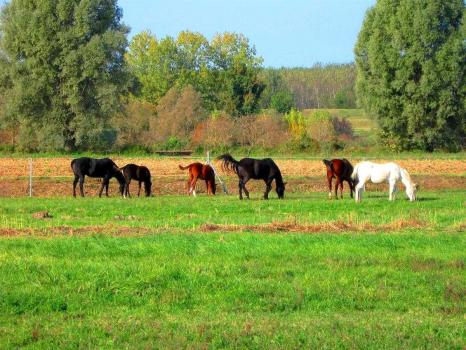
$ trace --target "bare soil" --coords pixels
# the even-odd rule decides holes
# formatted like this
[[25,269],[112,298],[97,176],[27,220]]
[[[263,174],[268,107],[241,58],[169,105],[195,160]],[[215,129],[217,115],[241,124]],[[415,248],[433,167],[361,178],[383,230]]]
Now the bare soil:
[[[72,196],[72,178],[45,178],[33,178],[33,197],[41,197]],[[466,177],[460,176],[446,176],[442,175],[420,176],[413,176],[413,180],[420,185],[420,191],[447,190],[466,190]],[[326,194],[328,190],[326,179],[324,175],[316,177],[287,177],[286,193],[322,192]],[[153,180],[153,195],[181,195],[186,194],[187,176],[166,176]],[[27,178],[0,178],[0,197],[23,197],[28,195],[29,183]],[[87,178],[84,186],[85,196],[97,196],[102,182],[97,179]],[[265,189],[264,182],[251,180],[246,186],[253,196],[261,195]],[[238,195],[238,184],[236,176],[221,177],[225,181],[229,194]],[[388,184],[367,184],[367,191],[375,191],[388,192]],[[118,184],[114,178],[110,181],[109,196],[118,196]],[[197,181],[197,193],[206,194],[206,187],[204,181]],[[130,188],[132,196],[137,196],[137,182],[132,182]],[[344,198],[349,196],[348,185],[344,182]],[[221,186],[217,184],[217,194],[223,194]],[[403,187],[399,184],[399,190],[403,192]],[[276,195],[273,189],[271,197]],[[143,188],[140,195],[144,195]],[[79,191],[77,187],[77,195]]]
[[[407,169],[410,174],[419,175],[455,175],[466,176],[466,160],[440,160],[397,160],[396,162],[401,166]],[[118,166],[123,166],[129,163],[133,163],[147,166],[150,169],[153,176],[178,176],[187,171],[181,171],[178,167],[179,164],[186,165],[195,161],[199,161],[204,162],[204,159],[182,158],[170,158],[164,159],[112,157]],[[276,162],[280,168],[285,177],[290,176],[321,176],[325,175],[325,167],[321,160],[295,160],[277,159]],[[33,163],[33,176],[58,177],[73,176],[70,166],[71,158],[59,157],[61,158],[34,158]],[[23,177],[29,175],[29,160],[25,158],[0,158],[0,177]],[[220,162],[214,161],[216,168],[223,175]],[[381,159],[377,162],[387,162],[388,160]],[[351,159],[352,163],[356,164],[357,160]]]

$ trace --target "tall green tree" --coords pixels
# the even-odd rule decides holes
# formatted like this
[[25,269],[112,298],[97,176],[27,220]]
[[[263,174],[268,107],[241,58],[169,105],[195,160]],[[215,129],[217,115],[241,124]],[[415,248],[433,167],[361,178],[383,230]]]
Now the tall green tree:
[[174,39],[168,36],[159,40],[149,32],[144,32],[137,35],[131,41],[126,58],[130,69],[139,80],[140,86],[138,98],[157,104],[166,93],[173,87],[181,89],[191,85],[201,96],[207,110],[224,110],[233,115],[250,114],[258,108],[258,100],[263,89],[258,74],[261,68],[261,58],[256,56],[255,50],[244,36],[233,33],[224,33],[216,35],[210,42],[198,32],[183,31]]
[[465,81],[466,55],[464,4],[463,0],[379,0],[376,5],[367,12],[355,49],[357,69],[357,93],[361,105],[378,119],[385,140],[400,149],[418,148],[430,151],[439,148],[457,149],[465,145],[466,119],[465,101],[466,95]]
[[115,0],[12,0],[3,6],[1,13],[0,34],[0,48],[2,56],[0,60],[1,86],[6,97],[5,118],[8,122],[17,125],[20,131],[20,145],[27,150],[70,150],[104,145],[108,120],[120,107],[120,98],[129,88],[130,77],[126,69],[124,58],[127,41],[128,28],[121,23],[122,13]]

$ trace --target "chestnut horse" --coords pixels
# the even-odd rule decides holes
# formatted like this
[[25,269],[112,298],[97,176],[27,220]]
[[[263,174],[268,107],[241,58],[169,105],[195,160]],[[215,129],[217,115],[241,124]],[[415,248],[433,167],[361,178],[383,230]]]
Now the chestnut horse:
[[179,166],[180,169],[183,170],[189,169],[188,191],[188,195],[192,194],[196,196],[195,186],[198,179],[205,180],[206,185],[207,189],[207,194],[211,194],[215,195],[216,191],[215,174],[213,168],[209,165],[196,162],[184,167],[180,165]]
[[347,181],[349,185],[350,189],[350,195],[353,199],[353,193],[355,186],[354,180],[351,177],[353,171],[353,167],[347,159],[343,158],[344,159],[336,159],[328,160],[324,159],[323,162],[327,169],[327,176],[329,191],[329,198],[333,197],[332,196],[332,181],[334,177],[336,179],[335,188],[335,198],[338,199],[338,188],[340,185],[340,195],[343,199],[342,191],[343,193],[343,181]]

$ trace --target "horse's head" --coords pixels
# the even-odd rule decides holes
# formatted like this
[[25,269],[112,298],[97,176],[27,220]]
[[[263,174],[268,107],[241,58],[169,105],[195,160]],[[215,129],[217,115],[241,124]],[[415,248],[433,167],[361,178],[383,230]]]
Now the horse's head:
[[144,182],[144,186],[146,197],[150,197],[151,195],[151,189],[152,183],[149,179],[148,181]]
[[212,188],[212,192],[215,196],[216,193],[217,183],[214,182]]
[[285,188],[286,182],[284,182],[280,184],[277,184],[276,189],[277,194],[279,199],[283,199],[284,198]]
[[122,195],[123,197],[125,188],[126,182],[125,178],[122,173],[122,172],[118,170],[113,173],[113,176],[118,180],[119,184],[119,190],[121,195]]
[[419,189],[419,185],[415,183],[413,183],[411,187],[407,187],[406,190],[407,196],[408,196],[410,201],[414,201],[416,200],[416,196],[417,192]]

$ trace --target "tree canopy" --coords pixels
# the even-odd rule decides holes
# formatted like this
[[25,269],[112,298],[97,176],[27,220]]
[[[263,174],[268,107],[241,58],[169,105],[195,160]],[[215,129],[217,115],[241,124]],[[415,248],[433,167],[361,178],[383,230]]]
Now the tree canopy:
[[179,33],[178,38],[166,37],[159,40],[149,32],[143,32],[135,36],[130,43],[126,59],[131,70],[138,79],[140,84],[138,98],[157,104],[164,95],[174,86],[180,89],[190,85],[200,94],[207,110],[224,110],[233,115],[241,115],[251,113],[258,109],[258,101],[264,87],[258,77],[261,66],[262,59],[256,55],[254,47],[250,46],[247,38],[240,34],[232,33],[224,33],[215,35],[210,42],[201,34],[188,31]]
[[130,78],[125,67],[124,55],[127,44],[126,36],[129,29],[121,22],[122,13],[115,0],[12,0],[2,7],[0,29],[0,86],[5,97],[5,111],[3,121],[19,128],[21,147],[26,150],[57,150],[83,148],[100,145],[108,135],[107,121],[119,109],[121,96],[128,90]]
[[379,0],[376,5],[367,12],[355,49],[357,72],[357,93],[361,105],[378,119],[384,139],[395,147],[401,149],[419,148],[430,151],[439,148],[457,149],[465,145],[466,115],[465,61],[466,56],[464,0],[425,0],[421,1],[405,0]]

